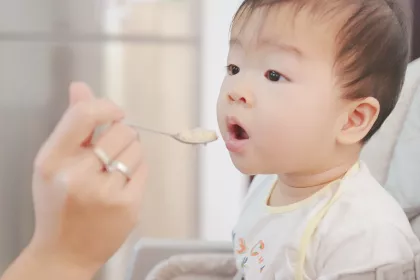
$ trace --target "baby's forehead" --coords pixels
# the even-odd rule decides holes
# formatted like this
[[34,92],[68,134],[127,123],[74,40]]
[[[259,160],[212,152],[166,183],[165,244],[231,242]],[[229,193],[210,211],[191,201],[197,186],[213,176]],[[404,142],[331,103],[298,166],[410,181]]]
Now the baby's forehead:
[[311,9],[302,9],[298,11],[291,5],[285,4],[268,8],[262,7],[245,11],[235,18],[232,25],[231,36],[231,42],[240,42],[243,46],[252,47],[257,47],[262,42],[275,42],[294,46],[310,55],[325,53],[330,55],[335,52],[336,46],[336,37],[341,20],[337,17],[328,20],[319,18],[313,14]]

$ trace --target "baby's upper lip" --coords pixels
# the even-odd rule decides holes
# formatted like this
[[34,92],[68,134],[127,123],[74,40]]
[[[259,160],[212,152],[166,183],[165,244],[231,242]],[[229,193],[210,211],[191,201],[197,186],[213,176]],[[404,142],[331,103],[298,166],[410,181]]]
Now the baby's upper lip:
[[242,127],[241,123],[239,122],[238,118],[237,118],[234,116],[229,116],[225,119],[227,120],[227,124],[229,127],[234,125],[238,125]]
[[228,130],[231,130],[234,125],[237,125],[241,127],[244,131],[248,133],[248,131],[246,127],[241,123],[237,117],[233,116],[229,116],[226,118],[227,126]]

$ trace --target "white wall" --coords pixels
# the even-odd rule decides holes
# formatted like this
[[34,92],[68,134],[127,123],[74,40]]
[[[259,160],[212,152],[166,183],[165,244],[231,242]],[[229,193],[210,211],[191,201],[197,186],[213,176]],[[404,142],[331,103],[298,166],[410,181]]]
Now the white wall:
[[[242,199],[244,195],[247,178],[236,170],[232,164],[223,142],[219,141],[202,149],[200,167],[201,171],[199,184],[200,188],[200,237],[207,240],[231,240],[231,231],[239,212]],[[202,0],[202,42],[201,81],[202,87],[200,92],[201,96],[201,126],[208,128],[217,128],[216,111],[216,104],[220,86],[225,74],[226,59],[228,51],[228,42],[230,25],[233,15],[241,1],[237,0]]]

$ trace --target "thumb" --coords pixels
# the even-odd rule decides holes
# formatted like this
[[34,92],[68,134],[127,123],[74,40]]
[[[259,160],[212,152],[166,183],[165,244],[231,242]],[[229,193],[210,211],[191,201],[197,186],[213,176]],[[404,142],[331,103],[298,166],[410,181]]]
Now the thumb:
[[70,107],[76,104],[77,103],[84,101],[91,101],[95,98],[92,92],[92,91],[88,85],[82,82],[72,82],[70,86],[69,95]]

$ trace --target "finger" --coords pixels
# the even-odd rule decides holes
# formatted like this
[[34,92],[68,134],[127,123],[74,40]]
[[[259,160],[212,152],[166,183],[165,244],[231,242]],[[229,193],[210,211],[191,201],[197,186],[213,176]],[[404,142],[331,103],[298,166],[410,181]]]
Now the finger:
[[[134,141],[137,139],[137,133],[135,130],[128,126],[119,122],[117,122],[108,127],[99,137],[96,144],[94,145],[95,149],[99,150],[109,160],[113,160]],[[103,160],[96,155],[92,153],[92,165],[96,166],[96,170],[102,170],[105,165],[109,163],[103,162]]]
[[76,158],[63,169],[55,175],[54,182],[56,186],[65,191],[66,194],[79,201],[88,201],[97,196],[98,190],[107,185],[108,178],[105,174],[94,169],[87,154],[86,155],[82,155]]
[[80,82],[73,82],[70,86],[69,93],[70,103],[70,107],[80,102],[85,101],[90,101],[95,99],[94,95],[93,95],[92,91],[87,84]]
[[126,185],[123,190],[123,194],[121,194],[135,203],[135,207],[140,207],[144,192],[146,181],[148,174],[148,169],[147,165],[143,162],[138,166],[136,170],[132,175],[131,179]]
[[[95,99],[93,92],[87,84],[80,82],[73,82],[70,86],[69,94],[70,96],[70,107],[80,102],[86,101],[90,101]],[[92,132],[82,144],[83,147],[89,146],[93,138],[94,133]]]
[[133,174],[135,174],[143,159],[143,156],[140,141],[134,141],[116,157],[115,162],[119,162],[125,166],[128,172],[128,175],[122,170],[114,170],[110,175],[110,183],[111,187],[117,190],[117,191],[124,187],[128,181],[130,181]]
[[50,143],[57,153],[70,151],[83,145],[90,136],[96,127],[102,125],[114,122],[122,119],[124,115],[123,111],[116,105],[110,101],[105,99],[95,99],[93,100],[80,102],[68,109],[53,132],[50,139]]

